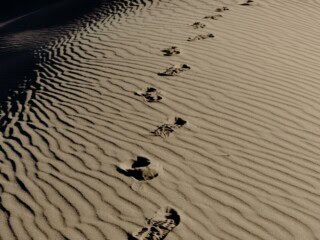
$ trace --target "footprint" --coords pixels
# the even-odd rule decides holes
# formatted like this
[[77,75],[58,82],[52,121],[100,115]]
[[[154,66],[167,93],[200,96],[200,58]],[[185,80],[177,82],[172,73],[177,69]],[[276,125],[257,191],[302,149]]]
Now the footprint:
[[163,124],[155,130],[151,132],[156,136],[160,136],[164,138],[167,137],[169,137],[170,134],[176,130],[174,129],[180,128],[186,124],[188,122],[180,118],[175,118],[175,123],[173,124]]
[[194,41],[201,40],[209,38],[214,38],[214,35],[212,34],[208,34],[204,35],[198,35],[194,37],[190,37],[186,40],[189,41]]
[[164,54],[164,56],[168,56],[177,55],[181,53],[180,49],[178,47],[174,46],[171,47],[166,49],[161,50]]
[[181,127],[185,125],[187,122],[188,121],[186,121],[181,118],[175,118],[175,124],[177,127]]
[[174,76],[179,74],[180,73],[191,69],[191,67],[187,64],[183,64],[178,67],[177,66],[173,66],[169,68],[164,72],[158,73],[159,76]]
[[251,4],[252,2],[253,4],[253,0],[248,0],[244,3],[238,5],[246,6],[250,6]]
[[146,91],[140,91],[133,93],[138,96],[142,96],[143,97],[145,101],[150,102],[158,102],[162,100],[162,97],[157,89],[152,87],[150,87],[145,90]]
[[217,15],[209,15],[204,17],[204,19],[208,19],[217,20],[222,17],[224,17],[220,14],[215,14]]
[[128,177],[132,177],[137,180],[140,181],[147,181],[151,180],[155,178],[159,175],[160,165],[154,164],[148,158],[144,157],[138,156],[136,160],[131,160],[121,163],[117,169],[118,172]]
[[143,227],[128,237],[128,240],[164,240],[169,233],[176,227],[179,225],[180,221],[181,221],[180,216],[176,210],[170,207],[159,209],[153,218],[149,219],[147,219],[145,227]]
[[214,11],[218,12],[221,12],[229,10],[229,8],[227,7],[220,7],[222,8],[218,8]]
[[191,26],[196,29],[201,28],[205,28],[206,26],[206,25],[200,22],[196,22],[191,25]]

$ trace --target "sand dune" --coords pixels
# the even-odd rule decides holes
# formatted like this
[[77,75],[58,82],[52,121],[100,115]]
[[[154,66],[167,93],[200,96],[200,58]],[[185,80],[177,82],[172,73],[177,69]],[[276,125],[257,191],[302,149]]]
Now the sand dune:
[[[166,1],[154,0],[150,1],[117,1],[106,3],[93,13],[69,25],[52,28],[55,38],[35,51],[35,79],[29,81],[3,103],[0,117],[2,127],[0,153],[0,239],[8,240],[15,239],[70,239],[74,240],[91,239],[160,239],[251,240],[320,239],[320,204],[319,123],[320,119],[318,67],[320,31],[316,27],[319,17],[320,3],[316,1],[287,1],[273,0],[235,1],[188,0]],[[141,156],[163,167],[160,174],[151,171],[152,179],[140,180],[149,164],[133,165]],[[173,76],[157,75],[170,67],[188,64],[191,68]],[[22,36],[32,36],[35,31],[12,33],[7,39],[18,39]],[[168,134],[153,134],[156,129],[164,124],[173,131]],[[177,46],[181,53],[164,56],[162,50]],[[188,42],[190,37],[211,35],[215,36]],[[159,91],[160,98],[148,92],[151,87]],[[188,123],[175,127],[177,117]],[[199,21],[204,27],[193,27]],[[159,230],[150,231],[152,226]]]

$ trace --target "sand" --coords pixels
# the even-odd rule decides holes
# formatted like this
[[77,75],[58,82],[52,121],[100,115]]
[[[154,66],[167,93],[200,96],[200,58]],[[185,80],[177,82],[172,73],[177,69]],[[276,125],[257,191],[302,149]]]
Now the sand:
[[[83,18],[59,32],[60,27],[53,28],[55,39],[33,50],[35,78],[2,103],[0,146],[0,239],[43,240],[47,239],[96,240],[147,239],[194,240],[309,240],[320,239],[320,162],[319,157],[320,129],[320,82],[319,78],[320,32],[318,28],[320,1],[276,0],[255,0],[251,2],[232,0],[153,0],[104,3],[95,14]],[[40,32],[27,30],[8,37],[30,36]],[[179,53],[165,56],[162,50],[177,46]],[[172,76],[157,75],[173,67],[177,69]],[[191,67],[187,71],[179,70],[184,63]],[[160,128],[163,133],[154,134]],[[187,40],[199,36],[193,41]]]

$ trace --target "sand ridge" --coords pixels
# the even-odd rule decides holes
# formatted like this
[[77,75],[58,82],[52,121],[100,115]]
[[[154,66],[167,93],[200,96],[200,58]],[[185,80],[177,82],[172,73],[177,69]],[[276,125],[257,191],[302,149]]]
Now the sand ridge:
[[[0,239],[129,239],[133,237],[143,239],[180,239],[319,239],[319,171],[319,123],[318,42],[319,32],[314,29],[314,22],[319,20],[318,12],[320,6],[318,1],[265,1],[255,0],[248,5],[242,5],[244,1],[214,1],[204,0],[158,1],[124,1],[102,8],[100,17],[56,40],[35,53],[39,60],[36,70],[36,83],[26,90],[25,101],[8,100],[6,111],[1,114],[7,118],[1,134],[0,163]],[[157,75],[169,66],[180,66],[187,63],[192,68],[171,77]],[[139,181],[141,173],[148,172],[149,160],[164,168],[159,175],[152,171],[150,181]],[[174,131],[164,138],[153,135],[152,131],[163,125]],[[182,53],[165,56],[161,50],[177,46]],[[213,34],[214,38],[187,42],[188,37]],[[159,101],[147,101],[155,98],[147,88],[157,89],[163,98]],[[188,122],[181,127],[174,126],[176,117]],[[191,25],[196,22],[204,23],[206,27],[194,29]],[[141,188],[133,189],[132,184],[136,181],[142,182]],[[217,20],[204,17],[222,14]],[[142,165],[131,163],[142,159]]]

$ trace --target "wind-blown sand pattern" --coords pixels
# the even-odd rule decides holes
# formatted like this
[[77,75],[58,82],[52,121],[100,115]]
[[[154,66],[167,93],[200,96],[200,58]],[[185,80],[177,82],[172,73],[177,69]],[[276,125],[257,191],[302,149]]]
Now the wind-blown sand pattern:
[[[316,25],[320,20],[320,2],[303,0],[256,0],[249,6],[241,6],[242,1],[230,0],[161,0],[148,1],[109,1],[94,13],[66,26],[53,26],[48,31],[31,29],[0,35],[1,53],[9,55],[15,50],[33,46],[33,78],[24,79],[22,72],[19,86],[12,87],[1,107],[0,166],[0,240],[41,240],[128,239],[129,235],[144,227],[146,218],[152,218],[159,208],[172,206],[181,218],[180,224],[171,231],[166,239],[175,240],[293,240],[320,240],[320,129],[319,30]],[[135,191],[130,187],[133,180],[115,170],[123,161],[136,158],[136,156],[146,156],[162,165],[165,171],[153,180],[143,182],[143,189]],[[155,137],[149,132],[176,116],[189,120],[188,124],[166,138]],[[132,92],[151,86],[166,93],[165,100],[155,104],[147,104]],[[176,63],[190,64],[192,70],[170,77],[158,77],[157,73]],[[183,50],[183,54],[166,57],[158,50],[177,45]],[[216,37],[212,40],[186,42],[189,37],[213,32]],[[223,17],[214,22],[203,17],[217,14],[216,9],[224,6],[230,10],[219,12]],[[190,25],[198,20],[207,25],[205,29],[193,29]],[[49,43],[39,44],[50,32]],[[6,70],[0,66],[1,79]]]

